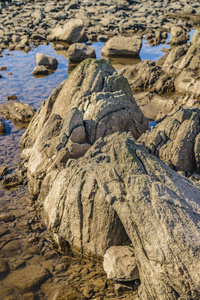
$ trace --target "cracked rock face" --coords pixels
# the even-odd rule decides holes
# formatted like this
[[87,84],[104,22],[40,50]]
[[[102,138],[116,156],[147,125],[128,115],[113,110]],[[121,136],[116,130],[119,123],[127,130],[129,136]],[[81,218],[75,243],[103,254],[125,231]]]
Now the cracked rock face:
[[[23,149],[22,158],[27,169],[27,174],[29,182],[29,189],[32,195],[41,199],[49,199],[44,203],[51,215],[46,217],[49,228],[53,231],[60,226],[59,235],[64,235],[74,246],[101,256],[109,246],[123,243],[127,236],[116,214],[102,199],[95,182],[90,175],[91,181],[85,191],[83,202],[74,202],[76,192],[78,196],[82,189],[82,181],[85,172],[75,172],[73,181],[66,171],[66,165],[70,164],[72,159],[76,159],[84,155],[95,141],[114,132],[132,131],[133,137],[137,138],[148,129],[148,122],[135,102],[127,80],[122,76],[117,74],[111,65],[105,60],[88,59],[81,63],[59,87],[54,90],[50,97],[46,100],[38,111],[21,140],[20,145]],[[56,206],[62,206],[58,193],[64,193],[63,197],[72,205],[68,212],[56,212]],[[64,176],[71,181],[63,183],[71,191],[67,196],[65,188],[61,188]],[[49,194],[49,185],[55,187],[53,200]],[[83,237],[80,231],[83,226],[88,233]],[[86,211],[82,220],[80,208]],[[96,226],[102,234],[96,235]],[[91,204],[87,203],[88,198],[91,199]],[[58,224],[63,220],[62,227]],[[73,184],[77,185],[78,191]],[[94,200],[96,204],[93,209]]]
[[155,156],[145,152],[129,133],[115,133],[104,138],[100,138],[89,150],[84,157],[70,161],[62,171],[58,172],[52,184],[48,186],[48,194],[44,199],[44,216],[47,225],[54,234],[55,238],[63,237],[76,247],[102,255],[111,244],[125,242],[120,239],[129,237],[134,247],[135,257],[141,281],[138,295],[140,299],[176,299],[180,298],[191,299],[199,299],[200,280],[198,275],[200,271],[200,229],[199,225],[200,217],[200,207],[199,202],[200,190],[184,177],[169,168]]
[[150,153],[157,155],[160,159],[173,168],[178,171],[193,172],[195,171],[200,172],[200,143],[199,145],[200,128],[199,124],[200,120],[200,109],[186,109],[180,108],[175,112],[168,116],[154,128],[151,132],[147,132],[140,137],[139,141],[147,147]]
[[[122,133],[121,134],[116,133],[98,141],[94,145],[89,151],[84,158],[80,159],[79,164],[82,165],[84,160],[88,160],[87,165],[88,170],[95,170],[95,176],[99,189],[107,202],[112,206],[117,213],[125,229],[133,244],[141,281],[141,285],[139,289],[139,299],[178,299],[180,297],[187,299],[199,299],[200,282],[198,274],[200,271],[200,229],[199,225],[200,217],[200,207],[199,202],[200,194],[200,190],[194,186],[191,182],[168,167],[156,157],[145,152],[140,147],[131,136],[131,134]],[[73,168],[77,167],[78,162],[75,162]]]

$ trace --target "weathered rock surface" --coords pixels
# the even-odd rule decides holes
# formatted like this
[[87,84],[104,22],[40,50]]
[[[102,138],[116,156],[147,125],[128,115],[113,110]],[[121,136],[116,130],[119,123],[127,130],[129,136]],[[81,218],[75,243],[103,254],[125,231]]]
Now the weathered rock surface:
[[104,260],[103,265],[104,269],[107,274],[107,278],[110,279],[118,281],[130,281],[134,280],[139,279],[139,274],[135,257],[134,250],[132,247],[128,246],[114,246],[109,248],[106,252],[104,256]]
[[[106,233],[111,219],[107,216],[104,226],[100,220],[102,212],[105,217],[105,210],[98,205],[108,205],[107,209],[114,208],[122,223],[133,244],[141,282],[138,293],[140,299],[177,299],[178,297],[198,299],[199,295],[200,280],[198,274],[200,270],[200,244],[200,230],[199,226],[200,214],[200,207],[199,203],[200,189],[194,186],[191,182],[168,167],[156,157],[142,150],[130,133],[116,133],[103,139],[101,138],[91,147],[84,157],[71,161],[63,170],[58,173],[52,185],[48,185],[48,194],[44,199],[44,217],[49,228],[53,231],[55,236],[62,235],[68,240],[84,250],[93,248],[99,253],[99,236],[105,235],[102,241],[106,247],[105,242],[108,237]],[[116,231],[116,226],[109,229],[109,236]],[[90,221],[92,226],[90,231],[86,223]],[[94,238],[94,227],[96,234]]]
[[[198,224],[200,216],[200,210],[199,201],[200,191],[189,181],[169,168],[156,157],[146,153],[138,146],[130,134],[123,133],[122,135],[115,134],[97,142],[90,150],[85,157],[80,160],[81,165],[86,158],[92,161],[87,163],[88,168],[95,169],[97,183],[102,193],[107,201],[116,211],[125,228],[134,246],[135,253],[141,281],[141,285],[139,289],[139,298],[144,299],[177,299],[178,297],[198,299],[200,282],[197,275],[199,271],[200,247],[199,243],[200,231]],[[105,159],[98,163],[98,156],[92,157],[93,151],[97,152],[97,148],[101,157],[105,155]],[[76,160],[75,165],[79,163]]]
[[63,26],[63,27],[59,25],[54,29],[52,31],[48,38],[49,38],[49,40],[53,41],[57,40],[67,42],[65,43],[71,44],[80,42],[85,42],[87,41],[87,37],[84,29],[84,25],[82,20],[80,19],[73,19],[69,21]]
[[189,39],[189,35],[186,30],[185,30],[182,28],[178,26],[172,26],[171,30],[171,34],[170,43],[172,45],[176,45],[185,44]]
[[37,53],[36,56],[36,60],[37,66],[44,66],[48,69],[56,69],[58,64],[58,63],[57,59],[54,58],[47,55],[41,53]]
[[155,84],[162,73],[161,67],[157,66],[156,66],[155,62],[149,60],[145,60],[133,66],[127,66],[118,72],[128,79],[130,85],[132,90],[135,91],[139,91],[149,89]]
[[68,54],[69,62],[73,62],[75,63],[83,61],[84,59],[91,58],[96,58],[96,54],[94,48],[90,47],[90,46],[79,43],[74,43],[76,44],[71,45],[68,50]]
[[[77,158],[84,155],[85,153],[97,139],[117,131],[121,132],[130,130],[137,139],[148,127],[148,123],[135,102],[127,81],[123,76],[119,76],[108,62],[104,60],[88,59],[81,63],[70,75],[52,94],[38,111],[22,138],[20,144],[23,148],[22,157],[28,170],[29,188],[30,192],[36,196],[40,194],[41,199],[48,198],[45,204],[45,213],[47,225],[53,232],[59,223],[61,225],[58,234],[65,237],[72,245],[101,256],[109,246],[119,244],[128,238],[113,209],[110,211],[108,205],[102,199],[91,173],[89,186],[84,187],[84,195],[80,196],[81,182],[85,171],[76,173],[76,169],[73,169],[74,175],[74,180],[68,182],[69,176],[59,182],[54,179],[61,178],[65,172],[66,165],[74,164],[70,158]],[[67,202],[71,203],[74,207],[65,212],[66,219],[62,218],[59,211],[50,216],[46,213],[52,206],[56,208],[59,203],[54,203],[60,198],[48,193],[50,183],[56,187],[57,193],[63,192]],[[84,220],[82,220],[82,212],[79,217],[79,201],[75,205],[74,200],[75,196],[80,197],[81,206],[84,211]],[[70,192],[66,194],[63,187],[67,185]],[[96,221],[98,225],[99,234],[96,234]],[[98,191],[93,199],[93,189]],[[91,196],[91,204],[86,203]],[[98,207],[92,207],[96,202]],[[77,190],[73,184],[77,185]]]
[[107,41],[104,47],[101,52],[102,55],[109,56],[113,56],[132,57],[138,57],[142,46],[142,42],[140,37],[138,36],[130,37],[116,36]]
[[27,104],[23,104],[18,101],[10,100],[5,103],[0,105],[0,112],[2,116],[2,117],[16,121],[21,121],[19,122],[25,123],[30,122],[30,121],[35,113],[35,112],[34,108]]
[[173,168],[178,171],[193,172],[195,171],[200,172],[199,143],[199,138],[200,128],[199,124],[200,118],[200,110],[195,108],[187,109],[179,108],[176,112],[166,117],[162,122],[158,123],[156,127],[150,132],[144,134],[140,137],[139,141],[145,145],[149,150],[153,154],[157,155],[160,159],[169,165]]

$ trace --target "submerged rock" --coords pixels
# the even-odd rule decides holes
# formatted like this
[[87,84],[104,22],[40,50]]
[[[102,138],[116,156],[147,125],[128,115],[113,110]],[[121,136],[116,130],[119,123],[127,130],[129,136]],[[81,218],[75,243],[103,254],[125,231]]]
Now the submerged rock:
[[10,119],[14,121],[21,121],[19,122],[25,123],[30,122],[30,121],[35,113],[35,109],[29,105],[27,104],[23,104],[18,101],[10,100],[5,103],[0,105],[0,112],[3,118]]
[[9,222],[13,222],[15,220],[15,216],[13,214],[7,213],[3,213],[5,214],[0,214],[0,221],[7,222],[5,223]]
[[139,36],[127,37],[120,36],[116,36],[107,41],[103,49],[102,48],[101,54],[107,56],[113,56],[132,57],[138,57],[142,46],[142,42],[140,37]]

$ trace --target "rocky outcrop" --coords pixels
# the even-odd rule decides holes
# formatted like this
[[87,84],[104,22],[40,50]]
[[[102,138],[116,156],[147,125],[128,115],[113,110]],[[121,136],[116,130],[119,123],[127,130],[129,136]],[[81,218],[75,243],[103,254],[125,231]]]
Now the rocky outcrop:
[[139,140],[142,143],[148,148],[149,152],[156,155],[163,161],[171,167],[178,171],[193,172],[199,172],[200,161],[199,158],[199,141],[200,125],[199,127],[200,119],[200,109],[187,109],[179,108],[177,111],[168,116],[154,128],[153,128],[151,132],[148,132],[142,135]]
[[[138,107],[134,99],[127,81],[123,76],[119,76],[108,62],[104,60],[87,59],[79,65],[61,85],[57,88],[53,92],[38,111],[22,138],[20,145],[23,149],[22,157],[28,170],[27,174],[29,181],[29,189],[32,195],[41,199],[48,198],[45,210],[50,210],[60,204],[52,203],[52,197],[48,192],[50,184],[57,186],[56,177],[61,179],[57,188],[57,192],[66,193],[61,184],[63,180],[64,186],[69,185],[68,189],[69,193],[63,197],[69,197],[67,201],[75,206],[66,213],[67,219],[63,219],[61,234],[75,246],[101,256],[109,246],[120,244],[128,237],[115,213],[103,200],[98,192],[93,199],[93,193],[90,188],[96,192],[96,185],[91,173],[89,186],[85,186],[83,198],[75,204],[74,199],[76,192],[78,197],[79,192],[82,188],[81,184],[85,171],[76,173],[76,169],[73,169],[75,182],[70,179],[68,183],[69,175],[64,180],[60,178],[66,173],[65,166],[72,163],[74,159],[83,156],[96,140],[117,131],[121,132],[130,130],[136,139],[148,129],[148,123]],[[57,222],[60,223],[60,218],[58,214],[50,217],[45,213],[48,226],[53,232]],[[95,227],[98,222],[100,234],[96,235]],[[79,212],[80,206],[84,213],[84,221]],[[91,198],[91,208],[87,201],[88,197]],[[93,212],[93,202],[98,203]],[[59,201],[59,197],[54,196],[53,200]],[[77,183],[78,190],[74,187]]]
[[113,56],[132,57],[138,57],[142,46],[142,42],[140,37],[139,36],[127,37],[120,36],[116,36],[107,41],[104,47],[101,52],[102,55],[105,56]]
[[58,25],[53,29],[48,38],[51,41],[56,41],[56,40],[65,42],[69,44],[85,42],[87,41],[87,37],[84,29],[84,25],[82,20],[80,19],[73,19],[69,21],[62,27],[61,25]]
[[[101,254],[119,236],[119,227],[111,225],[111,218],[104,212],[117,213],[114,217],[121,221],[133,245],[141,282],[138,293],[140,299],[177,299],[181,297],[198,299],[200,283],[198,275],[200,271],[199,261],[200,257],[200,230],[198,224],[200,217],[200,207],[199,203],[200,191],[191,182],[168,167],[156,157],[142,150],[130,133],[116,133],[105,138],[100,138],[89,150],[84,157],[69,162],[62,171],[56,173],[52,184],[48,184],[48,195],[44,196],[43,214],[47,225],[52,231],[55,237],[63,236],[71,243],[85,250],[91,249]],[[100,250],[100,242],[104,244],[104,249]],[[106,211],[103,207],[107,206]]]
[[5,103],[0,105],[0,112],[3,118],[10,119],[14,121],[18,121],[22,123],[26,123],[30,122],[30,121],[35,113],[35,112],[34,108],[27,104],[23,104],[18,101],[10,100]]
[[69,62],[76,63],[78,63],[84,60],[84,59],[91,58],[96,58],[96,54],[94,48],[91,47],[87,45],[79,43],[72,44],[69,48],[67,53],[68,55]]
[[133,244],[138,265],[141,282],[139,290],[139,299],[177,299],[178,297],[198,299],[200,283],[196,276],[199,271],[200,247],[199,241],[200,233],[199,227],[197,223],[200,217],[200,209],[199,202],[200,190],[195,187],[192,183],[169,168],[157,158],[143,151],[135,142],[131,136],[124,133],[120,135],[116,134],[105,139],[100,146],[101,151],[101,155],[109,156],[110,159],[106,159],[100,164],[96,164],[96,169],[97,183],[104,194],[106,199],[116,211],[125,228]]

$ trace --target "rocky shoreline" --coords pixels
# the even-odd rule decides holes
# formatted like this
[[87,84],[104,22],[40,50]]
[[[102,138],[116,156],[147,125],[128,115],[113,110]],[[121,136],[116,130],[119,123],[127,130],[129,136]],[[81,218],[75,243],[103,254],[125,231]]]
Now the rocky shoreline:
[[[130,1],[126,0],[92,1],[15,1],[1,5],[0,26],[0,52],[18,50],[29,52],[32,47],[51,42],[54,50],[65,51],[70,64],[79,64],[70,74],[51,94],[36,112],[30,105],[22,103],[13,95],[8,95],[6,103],[0,105],[1,117],[20,123],[23,128],[28,127],[21,138],[22,131],[16,132],[16,141],[10,139],[10,143],[3,145],[3,138],[7,128],[1,120],[0,126],[2,137],[0,144],[2,149],[0,175],[1,182],[0,195],[2,202],[0,213],[0,300],[31,299],[45,299],[49,300],[70,299],[192,299],[200,299],[199,265],[200,259],[200,160],[199,156],[200,116],[199,106],[200,88],[199,74],[200,64],[200,4],[193,1]],[[158,61],[145,60],[126,66],[117,72],[107,60],[118,58],[134,58],[140,60],[143,36],[152,47],[165,42],[169,34],[170,47]],[[59,63],[57,59],[39,52],[36,57],[37,66],[32,75],[46,76],[54,73]],[[101,52],[103,59],[95,60],[96,55],[91,43],[97,41],[106,42]],[[149,131],[148,123],[153,120],[158,124]],[[197,29],[190,40],[189,33],[191,28]],[[18,139],[22,152],[15,148]],[[2,66],[0,72],[7,71],[6,66]]]

